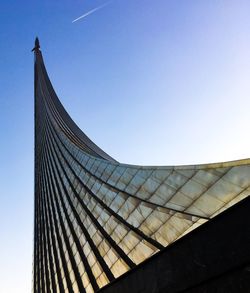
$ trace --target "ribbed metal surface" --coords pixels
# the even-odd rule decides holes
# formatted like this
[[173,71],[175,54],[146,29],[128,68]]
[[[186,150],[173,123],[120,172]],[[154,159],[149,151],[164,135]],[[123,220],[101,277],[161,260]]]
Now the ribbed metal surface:
[[66,112],[55,93],[48,77],[39,48],[35,48],[35,208],[33,292],[93,292],[104,286],[182,236],[248,195],[250,191],[250,160],[207,165],[155,167],[132,166],[118,163],[92,142],[77,126]]

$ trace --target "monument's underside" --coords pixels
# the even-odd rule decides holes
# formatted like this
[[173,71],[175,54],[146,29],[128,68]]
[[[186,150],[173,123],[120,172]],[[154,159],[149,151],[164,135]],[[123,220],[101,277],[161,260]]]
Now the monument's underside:
[[186,166],[168,166],[164,167],[146,166],[137,166],[122,164],[113,159],[92,142],[76,125],[62,106],[51,84],[44,65],[38,42],[35,48],[35,217],[34,244],[34,277],[33,288],[34,292],[93,292],[104,286],[197,227],[250,194],[250,159],[223,163]]

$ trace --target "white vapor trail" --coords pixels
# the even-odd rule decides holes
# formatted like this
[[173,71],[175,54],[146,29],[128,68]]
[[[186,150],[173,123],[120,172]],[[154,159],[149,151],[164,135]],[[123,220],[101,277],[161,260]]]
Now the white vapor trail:
[[109,1],[105,3],[104,4],[97,7],[87,12],[74,20],[71,22],[73,23],[83,18],[84,18],[89,15],[103,8],[111,3],[113,1]]

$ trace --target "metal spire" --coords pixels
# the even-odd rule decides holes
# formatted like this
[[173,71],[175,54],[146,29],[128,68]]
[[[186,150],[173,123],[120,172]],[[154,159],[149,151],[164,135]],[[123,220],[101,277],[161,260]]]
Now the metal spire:
[[38,37],[36,37],[35,42],[35,47],[31,50],[34,51],[38,51],[40,49],[40,45]]

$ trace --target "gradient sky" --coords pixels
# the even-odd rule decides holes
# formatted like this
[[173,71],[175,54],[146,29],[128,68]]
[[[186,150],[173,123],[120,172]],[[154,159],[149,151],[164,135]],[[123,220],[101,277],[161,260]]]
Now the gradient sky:
[[60,0],[29,1],[11,0],[0,2],[1,23],[0,34],[0,132],[1,136],[0,169],[1,190],[0,195],[0,293],[26,293],[31,291],[33,238],[33,131],[33,56],[31,52],[35,36],[39,36],[45,63],[56,92],[72,117],[91,139],[118,161],[134,164],[170,165],[204,163],[240,159],[250,157],[250,138],[248,133],[250,124],[250,0],[115,0],[102,9],[74,23],[74,19],[106,2],[101,0]]

